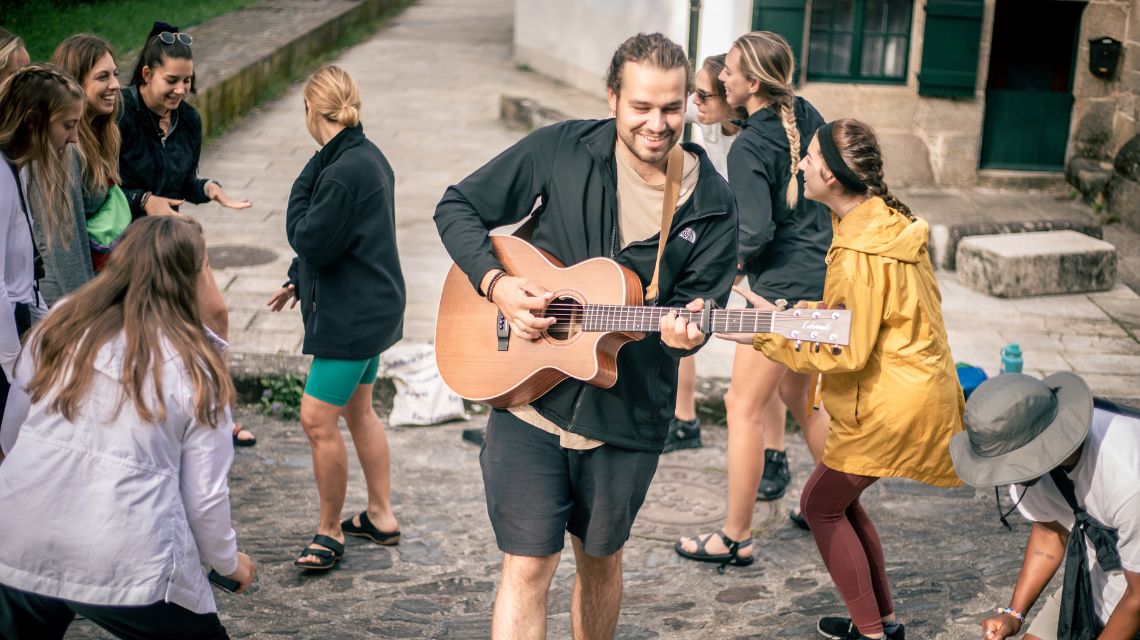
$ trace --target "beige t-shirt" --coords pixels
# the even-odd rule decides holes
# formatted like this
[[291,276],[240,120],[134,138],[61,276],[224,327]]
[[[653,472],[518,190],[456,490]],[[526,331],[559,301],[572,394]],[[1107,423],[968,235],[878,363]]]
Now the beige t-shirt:
[[[617,170],[617,195],[621,243],[622,249],[634,242],[647,239],[658,233],[661,228],[661,212],[664,195],[664,180],[658,185],[649,184],[638,173],[620,150],[615,151]],[[559,437],[559,445],[565,449],[586,450],[601,446],[604,442],[564,430],[540,414],[530,404],[508,409],[519,419]],[[699,160],[694,154],[685,151],[680,191],[677,205],[678,209],[687,201],[695,189],[699,175]]]

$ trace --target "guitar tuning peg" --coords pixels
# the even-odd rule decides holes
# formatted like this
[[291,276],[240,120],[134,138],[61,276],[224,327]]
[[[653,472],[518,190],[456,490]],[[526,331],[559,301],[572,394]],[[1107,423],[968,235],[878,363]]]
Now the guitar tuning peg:
[[814,350],[817,354],[820,350],[821,345],[819,343],[815,343],[814,348]]
[[840,310],[844,310],[846,309],[846,305],[843,303],[838,303],[835,308]]
[[801,351],[802,341],[800,340],[796,340],[795,343],[794,348],[796,352],[800,352]]
[[832,355],[837,356],[841,355],[841,348],[837,346],[833,346],[831,349]]

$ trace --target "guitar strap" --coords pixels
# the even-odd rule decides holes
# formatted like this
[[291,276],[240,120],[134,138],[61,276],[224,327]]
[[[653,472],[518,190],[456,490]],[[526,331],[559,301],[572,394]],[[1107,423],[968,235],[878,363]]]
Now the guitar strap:
[[656,300],[658,293],[658,283],[661,260],[669,234],[679,195],[684,156],[684,152],[680,144],[677,144],[670,150],[667,163],[665,188],[662,202],[661,229],[658,249],[654,271],[651,281],[646,288],[645,300]]

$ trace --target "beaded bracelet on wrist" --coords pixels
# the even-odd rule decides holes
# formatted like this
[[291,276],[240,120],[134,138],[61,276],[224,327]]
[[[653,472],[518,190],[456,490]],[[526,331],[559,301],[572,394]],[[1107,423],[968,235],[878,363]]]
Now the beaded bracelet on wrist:
[[499,279],[506,275],[506,271],[500,271],[492,277],[492,279],[488,285],[485,297],[488,301],[493,303],[493,291]]
[[1024,614],[1014,609],[1007,607],[999,607],[995,608],[995,612],[1001,614],[1008,614],[1016,618],[1020,622],[1024,622]]

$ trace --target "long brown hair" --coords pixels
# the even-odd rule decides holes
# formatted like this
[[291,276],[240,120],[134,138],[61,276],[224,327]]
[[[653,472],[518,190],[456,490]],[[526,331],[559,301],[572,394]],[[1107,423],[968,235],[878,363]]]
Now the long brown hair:
[[834,140],[844,162],[868,189],[866,194],[882,198],[886,204],[913,221],[915,217],[908,207],[890,192],[884,177],[882,152],[874,130],[867,124],[855,119],[840,119],[831,123]]
[[758,31],[743,35],[734,42],[733,47],[740,51],[740,69],[747,79],[760,81],[759,93],[777,112],[786,135],[790,151],[790,173],[785,195],[785,199],[789,208],[795,208],[798,202],[799,182],[797,178],[801,149],[801,138],[794,111],[794,59],[790,45],[781,35],[767,31]]
[[162,370],[169,353],[176,353],[192,382],[195,418],[216,428],[221,414],[234,398],[234,390],[224,360],[208,338],[200,316],[197,295],[199,273],[205,261],[205,243],[199,222],[187,217],[157,216],[141,218],[129,226],[103,271],[56,308],[36,327],[29,341],[36,371],[27,389],[34,402],[50,397],[50,409],[73,421],[95,378],[94,363],[101,348],[121,333],[125,334],[122,387],[119,408],[129,399],[142,421],[161,422],[166,416]]
[[[78,134],[79,142],[78,146],[83,162],[83,181],[86,186],[102,190],[112,183],[118,184],[120,180],[118,166],[121,138],[117,122],[122,106],[122,99],[116,97],[114,110],[108,114],[99,114],[81,119]],[[106,41],[93,34],[76,34],[60,43],[53,54],[51,61],[84,85],[95,64],[109,53],[114,59],[114,52]]]
[[65,116],[77,103],[86,100],[83,91],[71,77],[53,64],[33,64],[20,69],[0,86],[0,151],[18,167],[28,166],[29,197],[38,224],[42,226],[48,239],[61,239],[64,246],[71,241],[73,217],[71,191],[73,180],[66,154],[58,153],[53,149],[50,134],[51,125]]
[[20,37],[0,27],[0,80],[2,80],[9,64],[10,64],[12,55],[25,45]]

